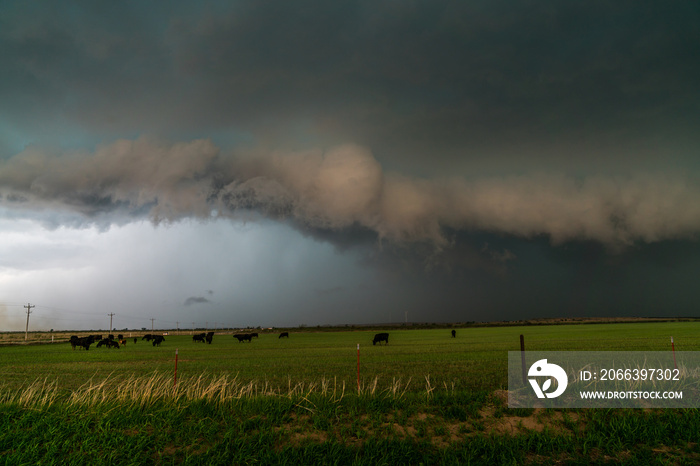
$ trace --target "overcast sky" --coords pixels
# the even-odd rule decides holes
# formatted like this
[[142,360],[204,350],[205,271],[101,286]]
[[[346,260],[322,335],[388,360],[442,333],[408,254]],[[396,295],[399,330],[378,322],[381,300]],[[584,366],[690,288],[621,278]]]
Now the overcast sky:
[[6,0],[0,4],[0,320],[3,330],[24,330],[27,303],[33,304],[30,329],[107,329],[111,312],[115,328],[285,326],[413,321],[452,322],[584,316],[699,316],[700,213],[700,2],[587,2],[443,1],[25,2]]

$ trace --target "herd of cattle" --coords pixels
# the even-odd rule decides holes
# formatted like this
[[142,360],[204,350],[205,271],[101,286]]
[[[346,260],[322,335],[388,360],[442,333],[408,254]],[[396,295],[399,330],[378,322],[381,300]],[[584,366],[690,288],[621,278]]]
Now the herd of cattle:
[[[90,335],[83,337],[79,337],[74,335],[70,337],[69,342],[71,344],[73,351],[77,347],[89,350],[89,348],[93,343],[97,342],[96,347],[116,348],[117,349],[127,344],[127,340],[121,333],[115,338],[113,334],[109,334],[105,339],[100,335]],[[146,334],[140,339],[152,342],[152,346],[159,346],[166,339],[161,335]],[[138,340],[138,337],[133,338],[133,343],[136,344]]]
[[[127,344],[127,340],[120,333],[116,338],[111,334],[102,339],[102,335],[90,335],[85,337],[71,336],[69,341],[73,349],[77,347],[88,350],[93,343],[97,342],[97,347],[118,348]],[[211,331],[206,333],[197,334],[192,337],[193,342],[199,342],[211,344],[215,332]],[[165,339],[163,335],[147,334],[140,339],[152,342],[152,346],[159,346]],[[237,333],[232,336],[240,342],[252,342],[252,338],[258,338],[258,333]],[[374,336],[372,343],[375,345],[383,342],[388,345],[389,333],[379,333]],[[278,338],[289,338],[289,332],[281,332]],[[451,335],[454,339],[456,336],[456,331],[452,330]],[[133,338],[134,345],[138,341],[138,337]]]
[[195,342],[199,342],[211,344],[213,340],[213,337],[214,333],[212,330],[211,332],[198,334],[197,335],[193,335],[193,341]]
[[[214,332],[210,332],[206,333],[203,333],[192,336],[193,342],[205,342],[211,345],[213,338]],[[237,339],[239,343],[247,341],[247,342],[251,342],[253,338],[257,338],[259,337],[258,333],[254,332],[255,333],[238,333],[233,335],[233,338]],[[289,337],[288,332],[282,332],[278,338]]]

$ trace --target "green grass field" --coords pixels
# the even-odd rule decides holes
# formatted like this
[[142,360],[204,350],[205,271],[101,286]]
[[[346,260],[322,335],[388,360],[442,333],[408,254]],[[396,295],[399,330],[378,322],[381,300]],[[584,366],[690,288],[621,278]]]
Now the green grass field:
[[[503,394],[507,384],[507,351],[519,350],[519,334],[525,334],[526,350],[587,351],[666,351],[673,335],[677,351],[700,351],[700,322],[461,328],[453,340],[448,329],[389,329],[389,345],[372,346],[372,336],[382,330],[335,332],[292,332],[289,340],[262,333],[250,343],[239,343],[229,334],[216,334],[212,345],[193,343],[189,334],[167,336],[160,348],[140,340],[118,349],[73,350],[67,342],[39,345],[0,346],[0,464],[49,463],[64,458],[75,464],[87,464],[92,457],[124,464],[244,464],[252,462],[298,464],[466,464],[579,464],[615,462],[674,464],[696,464],[700,459],[700,419],[697,410],[570,410],[508,409]],[[357,392],[357,347],[360,343],[361,393]],[[178,352],[178,387],[173,387],[175,348]]]
[[507,385],[507,352],[519,350],[519,334],[525,334],[526,350],[590,351],[603,349],[611,351],[670,351],[670,336],[674,337],[677,351],[700,351],[700,322],[675,323],[603,324],[589,325],[467,328],[458,330],[457,338],[451,339],[449,330],[408,330],[390,329],[390,344],[372,346],[372,336],[379,331],[334,332],[292,332],[290,339],[278,339],[278,333],[262,334],[250,343],[239,343],[229,334],[217,334],[212,345],[193,342],[189,334],[169,335],[160,347],[154,347],[145,341],[130,342],[123,348],[110,350],[93,346],[89,351],[74,349],[66,342],[44,345],[14,346],[0,347],[0,379],[4,385],[13,387],[47,377],[57,380],[60,387],[73,390],[92,377],[103,377],[109,374],[116,378],[133,375],[149,375],[155,372],[173,373],[175,350],[179,350],[178,370],[183,375],[228,375],[282,389],[287,388],[290,382],[318,382],[324,378],[356,386],[357,344],[360,343],[361,380],[388,383],[395,379],[412,380],[410,392],[424,389],[426,375],[435,385],[465,389],[494,391]]

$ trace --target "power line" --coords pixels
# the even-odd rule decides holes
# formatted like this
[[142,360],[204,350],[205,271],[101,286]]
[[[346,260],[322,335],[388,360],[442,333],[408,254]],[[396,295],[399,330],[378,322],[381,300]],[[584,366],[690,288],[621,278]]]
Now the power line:
[[[30,304],[24,305],[20,303],[8,301],[0,301],[0,307],[5,306],[9,308],[18,307],[24,307],[23,311],[28,313],[27,320],[25,327],[25,339],[28,340],[28,328],[29,314],[39,310],[42,318],[54,321],[86,322],[84,319],[77,316],[84,316],[97,320],[101,314],[98,312],[91,312],[81,311],[59,307],[43,305],[34,305]],[[146,318],[142,316],[120,313],[120,315],[126,325],[137,325],[136,322],[141,322],[145,320],[151,320],[153,331],[155,318]],[[158,318],[160,324],[173,325],[179,333],[179,323],[182,321],[174,321]],[[112,312],[107,314],[110,317],[109,332],[114,328],[113,317],[117,314]],[[45,310],[61,313],[59,315],[45,316]],[[194,329],[195,325],[202,325],[192,321],[192,334]],[[206,322],[207,330],[209,322]]]
[[10,307],[16,307],[14,306],[20,307],[24,307],[23,304],[23,303],[18,302],[14,302],[2,301],[4,302],[0,302],[0,305],[2,305]]

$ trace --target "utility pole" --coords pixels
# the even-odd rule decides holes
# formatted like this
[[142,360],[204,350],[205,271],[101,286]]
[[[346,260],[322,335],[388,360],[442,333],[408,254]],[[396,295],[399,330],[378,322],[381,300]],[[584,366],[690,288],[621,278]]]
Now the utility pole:
[[154,320],[156,319],[152,318],[150,319],[152,322],[152,333],[154,330]]
[[194,328],[194,326],[195,322],[191,322],[192,326],[192,333],[190,334],[193,334]]
[[176,321],[177,336],[178,334],[179,336],[179,321]]
[[26,306],[22,306],[27,309],[27,318],[25,330],[25,342],[28,338],[28,330],[29,316],[31,312],[31,308],[36,307],[35,305],[30,305],[30,303],[29,302]]
[[106,315],[110,316],[110,325],[108,331],[108,333],[111,333],[113,327],[112,326],[112,319],[115,314],[113,313],[111,313]]

